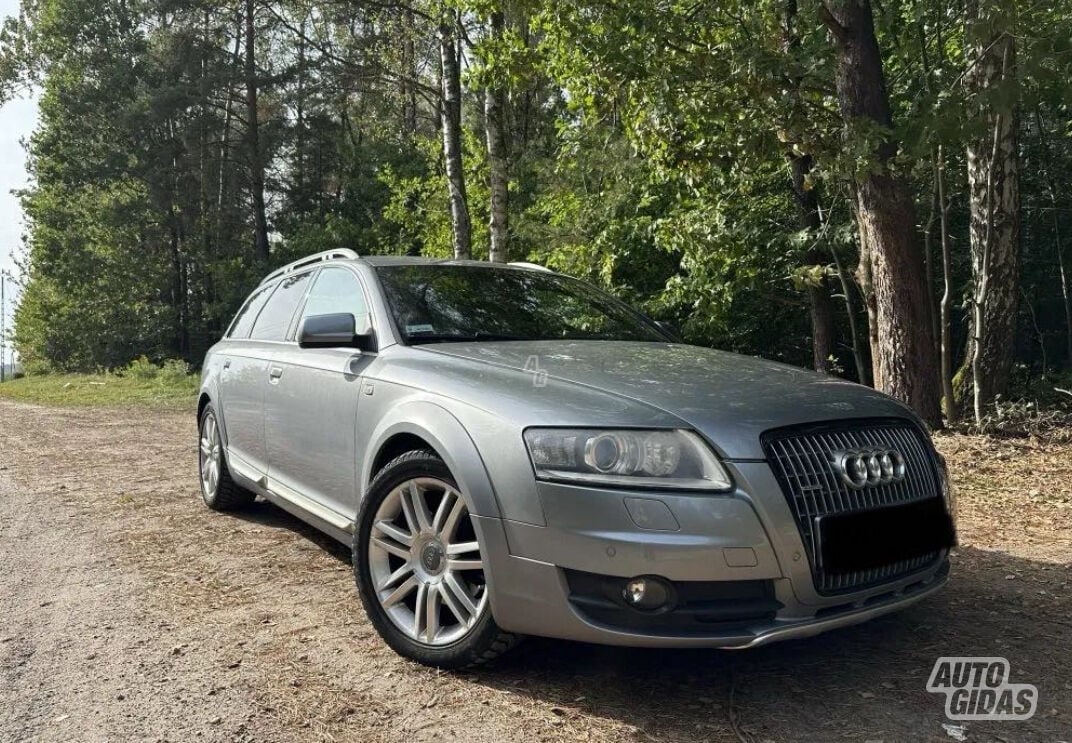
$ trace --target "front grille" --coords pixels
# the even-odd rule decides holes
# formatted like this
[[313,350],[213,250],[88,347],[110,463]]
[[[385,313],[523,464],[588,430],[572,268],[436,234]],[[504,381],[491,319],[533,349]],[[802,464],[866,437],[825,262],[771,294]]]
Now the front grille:
[[[822,594],[836,594],[892,581],[927,567],[939,557],[938,552],[871,569],[839,574],[829,573],[819,567],[815,518],[826,515],[860,511],[940,497],[939,477],[930,445],[920,430],[909,421],[895,419],[843,421],[767,431],[761,439],[767,457],[792,511],[808,556],[817,591]],[[902,453],[905,461],[905,478],[900,481],[854,489],[843,480],[835,467],[833,453],[841,451],[868,447],[893,448]]]

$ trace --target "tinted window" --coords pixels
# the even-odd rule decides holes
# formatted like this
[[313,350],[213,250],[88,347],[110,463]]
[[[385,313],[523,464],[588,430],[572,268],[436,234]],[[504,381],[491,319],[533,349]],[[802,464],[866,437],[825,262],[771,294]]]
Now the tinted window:
[[287,277],[281,281],[256,320],[250,337],[254,339],[284,341],[292,318],[308,287],[310,274],[305,273]]
[[412,343],[458,340],[510,340],[573,339],[668,341],[667,337],[645,318],[617,300],[582,282],[555,274],[518,269],[472,266],[417,264],[379,267],[377,271],[392,313],[403,336]]
[[359,280],[351,271],[339,268],[325,268],[319,274],[309,295],[302,317],[339,313],[349,313],[357,318],[367,313],[365,297]]
[[260,310],[270,295],[270,287],[265,287],[254,292],[240,310],[234,319],[228,334],[228,338],[248,338],[250,330]]

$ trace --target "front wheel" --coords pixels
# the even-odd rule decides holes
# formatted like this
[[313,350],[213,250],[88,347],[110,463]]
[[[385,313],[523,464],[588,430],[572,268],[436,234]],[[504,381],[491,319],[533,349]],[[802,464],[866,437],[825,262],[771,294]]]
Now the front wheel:
[[418,450],[403,454],[386,465],[373,480],[359,512],[353,550],[353,563],[360,596],[368,616],[381,636],[397,653],[423,664],[443,668],[460,668],[488,662],[514,645],[518,638],[499,629],[491,615],[483,554],[464,498],[445,464],[431,451]]

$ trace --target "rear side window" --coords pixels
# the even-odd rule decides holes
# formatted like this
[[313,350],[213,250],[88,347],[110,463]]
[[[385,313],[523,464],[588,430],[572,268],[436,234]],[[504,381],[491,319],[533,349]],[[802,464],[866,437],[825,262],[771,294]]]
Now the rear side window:
[[270,294],[271,287],[265,287],[259,289],[252,294],[236,315],[227,336],[229,338],[248,338],[254,322]]
[[360,282],[352,272],[343,268],[325,268],[320,272],[310,293],[303,314],[303,319],[307,317],[326,314],[347,313],[354,315],[358,319],[368,312],[364,293]]
[[304,273],[285,278],[281,281],[257,318],[250,335],[251,339],[279,341],[284,340],[294,314],[309,285],[310,273]]

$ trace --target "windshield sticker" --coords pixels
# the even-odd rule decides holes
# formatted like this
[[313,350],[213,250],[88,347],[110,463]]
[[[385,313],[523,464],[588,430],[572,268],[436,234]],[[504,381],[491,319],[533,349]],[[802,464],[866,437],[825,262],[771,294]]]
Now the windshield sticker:
[[434,327],[430,324],[415,324],[411,325],[406,325],[406,330],[407,334],[428,333],[434,332]]

